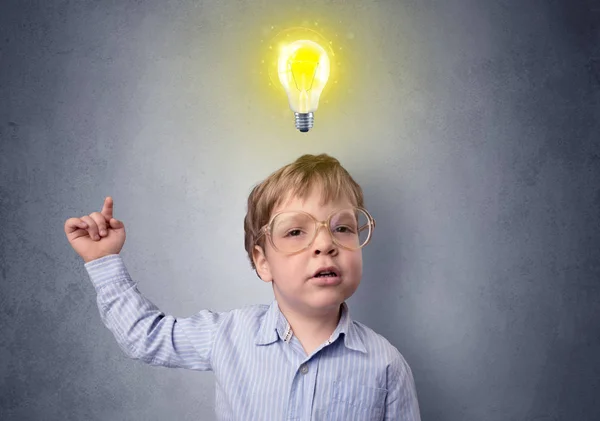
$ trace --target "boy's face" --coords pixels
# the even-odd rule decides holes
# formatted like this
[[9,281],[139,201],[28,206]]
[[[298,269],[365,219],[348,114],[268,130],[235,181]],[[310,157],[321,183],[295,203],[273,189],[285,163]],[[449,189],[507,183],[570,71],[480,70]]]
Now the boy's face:
[[[352,295],[356,291],[362,276],[362,249],[351,251],[334,244],[330,233],[322,226],[310,247],[295,254],[288,254],[275,250],[266,238],[264,252],[259,246],[255,246],[254,255],[255,265],[260,276],[265,282],[273,282],[274,295],[280,307],[308,315],[317,315],[339,310],[339,305]],[[355,206],[346,197],[321,206],[321,191],[318,187],[312,189],[305,201],[295,197],[272,210],[271,216],[282,211],[300,210],[311,214],[319,221],[325,221],[333,210]],[[339,282],[329,283],[313,276],[319,268],[334,266],[341,272]]]

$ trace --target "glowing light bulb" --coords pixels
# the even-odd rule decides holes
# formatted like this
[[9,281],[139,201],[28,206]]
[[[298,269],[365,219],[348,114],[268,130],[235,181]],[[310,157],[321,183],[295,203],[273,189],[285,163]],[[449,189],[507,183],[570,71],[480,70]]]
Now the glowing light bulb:
[[315,42],[308,40],[298,40],[282,48],[278,58],[278,73],[279,79],[287,94],[290,108],[295,114],[296,128],[302,132],[306,132],[313,127],[314,117],[313,113],[317,110],[320,97],[329,77],[330,69],[330,61],[325,49]]

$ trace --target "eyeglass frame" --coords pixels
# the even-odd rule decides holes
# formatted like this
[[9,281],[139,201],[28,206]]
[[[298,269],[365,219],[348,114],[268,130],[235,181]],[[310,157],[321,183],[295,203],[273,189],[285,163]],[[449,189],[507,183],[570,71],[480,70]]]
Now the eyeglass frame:
[[[259,231],[255,240],[255,245],[263,235],[268,237],[271,244],[276,251],[286,254],[295,254],[310,248],[316,239],[319,231],[321,227],[325,227],[331,238],[334,243],[335,244],[347,250],[354,251],[359,250],[366,246],[370,241],[376,224],[375,220],[369,212],[364,207],[349,207],[347,208],[339,208],[332,211],[324,221],[319,221],[311,214],[305,211],[293,210],[289,210],[281,211],[272,216],[267,224],[264,225]],[[285,252],[277,248],[274,243],[270,227],[275,218],[281,214],[289,212],[295,212],[307,215],[309,217],[315,222],[315,228],[314,235],[311,241],[303,248],[293,252]],[[345,209],[357,209],[364,212],[367,215],[368,221],[363,227],[357,229],[358,234],[365,226],[370,226],[369,236],[368,237],[364,244],[357,248],[351,248],[341,244],[333,235],[329,227],[330,225],[332,216],[338,212]]]

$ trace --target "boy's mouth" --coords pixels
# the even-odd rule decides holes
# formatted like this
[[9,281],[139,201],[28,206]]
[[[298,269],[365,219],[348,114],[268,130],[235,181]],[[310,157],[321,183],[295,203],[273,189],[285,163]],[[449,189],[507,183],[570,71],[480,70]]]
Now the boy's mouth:
[[315,271],[312,277],[313,281],[319,284],[324,285],[335,285],[341,282],[341,276],[340,272],[338,268],[334,266],[328,266],[326,267],[322,267]]
[[338,268],[334,266],[329,266],[325,267],[322,267],[318,269],[314,272],[313,277],[317,278],[318,277],[338,277],[340,276],[340,272]]
[[314,276],[316,277],[333,277],[338,276],[333,272],[322,272],[316,275]]
[[332,286],[339,285],[341,282],[341,277],[337,275],[324,275],[322,276],[315,276],[311,278],[311,282],[317,285],[324,286]]

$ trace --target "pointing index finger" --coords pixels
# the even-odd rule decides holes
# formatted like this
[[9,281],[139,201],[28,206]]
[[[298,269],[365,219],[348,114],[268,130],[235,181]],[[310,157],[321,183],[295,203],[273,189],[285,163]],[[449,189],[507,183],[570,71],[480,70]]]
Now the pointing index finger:
[[104,204],[101,212],[109,221],[113,216],[113,202],[112,197],[109,196],[105,199]]

